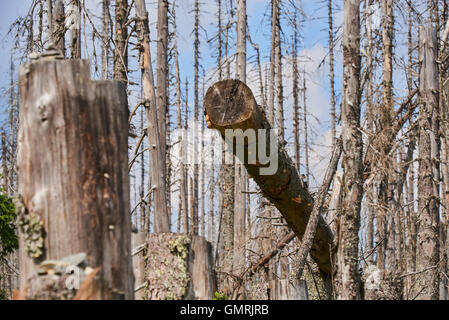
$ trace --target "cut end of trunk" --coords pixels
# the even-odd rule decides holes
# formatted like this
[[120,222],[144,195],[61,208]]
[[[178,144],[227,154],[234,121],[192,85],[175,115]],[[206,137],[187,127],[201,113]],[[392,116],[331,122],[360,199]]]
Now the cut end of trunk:
[[239,80],[232,80],[228,79],[216,83],[208,89],[204,99],[204,105],[208,120],[212,126],[218,129],[229,127],[233,128],[238,127],[242,128],[246,127],[245,123],[252,118],[253,112],[257,105],[254,97],[249,87]]

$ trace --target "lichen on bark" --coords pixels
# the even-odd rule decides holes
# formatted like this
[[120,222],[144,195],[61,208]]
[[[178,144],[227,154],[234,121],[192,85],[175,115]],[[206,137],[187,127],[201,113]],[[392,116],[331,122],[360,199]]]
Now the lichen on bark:
[[190,236],[173,234],[155,234],[150,237],[148,254],[146,255],[147,285],[145,289],[145,298],[152,300],[183,300],[187,294],[191,277],[188,268],[188,259],[191,241]]
[[44,250],[44,233],[43,222],[38,215],[34,213],[31,213],[27,215],[21,215],[18,220],[18,224],[23,235],[25,244],[25,248],[28,254],[31,258],[36,259],[40,258],[43,254]]

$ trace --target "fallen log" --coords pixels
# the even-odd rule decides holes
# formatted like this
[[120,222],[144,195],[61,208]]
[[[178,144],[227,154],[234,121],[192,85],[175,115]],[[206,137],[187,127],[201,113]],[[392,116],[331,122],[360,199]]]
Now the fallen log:
[[[233,153],[243,162],[248,173],[255,181],[261,189],[262,193],[280,212],[300,240],[303,236],[313,207],[313,199],[304,183],[300,179],[293,163],[279,141],[274,141],[270,125],[266,118],[265,114],[257,104],[251,91],[243,82],[236,80],[225,80],[216,83],[209,88],[204,99],[205,114],[208,128],[218,130],[228,145],[233,148]],[[323,273],[329,275],[331,271],[330,249],[333,239],[333,235],[325,220],[320,216],[317,230],[310,253]],[[258,157],[253,153],[259,154],[261,150],[271,150],[274,145],[277,152],[276,157],[271,159],[277,161],[277,169],[271,174],[267,174],[273,164],[267,162],[266,156]],[[236,132],[239,128],[247,136],[246,140],[228,139],[229,128]],[[251,135],[251,131],[255,132],[256,139]]]

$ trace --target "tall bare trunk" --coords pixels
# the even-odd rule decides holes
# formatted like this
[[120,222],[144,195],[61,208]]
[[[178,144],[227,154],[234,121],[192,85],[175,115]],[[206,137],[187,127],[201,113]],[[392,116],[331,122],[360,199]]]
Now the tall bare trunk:
[[53,27],[54,22],[53,15],[53,1],[51,0],[46,0],[47,12],[47,20],[48,26],[47,26],[49,31],[48,32],[50,36],[49,38],[51,38],[51,35],[53,31],[54,25]]
[[277,105],[276,112],[276,119],[279,138],[280,138],[283,144],[285,144],[284,127],[284,109],[283,105],[284,101],[283,92],[282,54],[281,30],[280,21],[280,1],[276,0],[276,10],[275,37],[275,47],[276,79]]
[[64,4],[63,0],[58,0],[56,4],[55,9],[53,15],[54,22],[53,23],[53,27],[52,40],[57,50],[59,50],[64,57],[65,55],[65,19]]
[[[16,143],[15,145],[16,137],[17,122],[16,119],[16,93],[14,81],[14,64],[13,57],[11,54],[10,69],[10,91],[9,93],[10,97],[9,101],[10,105],[9,116],[9,151],[11,159],[10,163],[14,163],[15,159],[14,158],[16,151]],[[13,171],[14,165],[9,166],[11,169],[9,173],[11,184],[14,185],[13,180]]]
[[343,158],[342,165],[344,171],[343,182],[343,206],[340,221],[340,225],[338,237],[338,244],[337,261],[339,288],[338,297],[342,299],[360,299],[360,283],[358,269],[358,254],[360,218],[360,210],[363,191],[362,151],[363,147],[362,137],[360,129],[360,70],[361,66],[360,51],[360,23],[359,0],[345,0],[344,7],[343,54],[344,58],[343,67],[343,88],[342,121]]
[[217,59],[218,79],[219,81],[222,80],[222,72],[223,74],[222,65],[222,57],[223,59],[222,52],[223,48],[222,37],[223,30],[222,29],[222,5],[221,0],[217,0],[217,5],[218,9],[217,16],[217,28],[218,32],[217,36],[218,40],[218,54]]
[[[246,182],[244,165],[238,160],[236,160],[235,171],[235,194],[234,217],[234,237],[233,270],[235,274],[241,273],[245,267],[245,247],[246,243],[245,234],[246,219],[245,215],[246,211],[245,204],[245,188]],[[246,53],[247,47],[246,38],[246,28],[247,24],[246,9],[246,0],[237,0],[237,25],[236,29],[237,37],[237,45],[236,49],[237,61],[237,78],[244,83],[246,82]]]
[[109,37],[111,25],[109,8],[110,4],[110,0],[103,0],[102,5],[102,47],[101,45],[102,51],[102,79],[106,80],[108,78],[109,64],[109,44],[110,42]]
[[380,136],[383,140],[381,144],[380,157],[381,167],[379,195],[378,193],[379,207],[377,221],[378,231],[377,244],[379,244],[377,254],[377,266],[381,269],[385,269],[387,241],[387,221],[389,202],[388,198],[389,186],[388,182],[389,178],[389,173],[392,168],[392,160],[389,154],[391,146],[391,142],[387,141],[390,136],[390,132],[392,125],[392,119],[394,110],[393,101],[393,70],[392,66],[393,34],[393,0],[382,0],[381,4],[382,12],[382,46],[383,68],[383,99],[380,110],[380,117],[381,129]]
[[[157,32],[157,85],[156,83],[157,91],[157,97],[158,123],[160,134],[160,145],[163,152],[163,164],[166,168],[167,156],[167,127],[166,123],[168,110],[168,94],[167,90],[168,84],[168,72],[169,74],[167,57],[168,49],[168,0],[158,0],[158,9]],[[167,169],[165,171],[167,174]]]
[[336,140],[336,118],[335,103],[336,105],[335,98],[335,82],[334,77],[335,79],[334,66],[334,42],[333,19],[333,15],[332,0],[328,0],[328,14],[329,36],[329,55],[330,77],[330,90],[331,95],[330,99],[331,107],[331,126],[332,144],[334,147]]
[[114,62],[114,74],[113,78],[118,80],[127,81],[128,79],[128,48],[127,44],[128,32],[126,25],[128,21],[128,0],[116,0],[115,19],[115,39]]
[[199,121],[199,47],[200,43],[199,36],[199,1],[195,0],[195,7],[194,12],[195,16],[194,39],[194,120],[193,124],[194,126],[193,131],[194,129],[194,150],[193,181],[193,206],[192,210],[193,224],[193,229],[194,235],[198,235],[199,231],[199,225],[198,190],[199,171],[198,158],[198,133],[199,128],[197,128]]
[[[367,131],[371,134],[373,134],[374,126],[374,115],[375,113],[373,99],[373,81],[372,79],[374,66],[373,64],[374,60],[373,57],[374,53],[373,36],[372,23],[373,17],[373,13],[371,8],[372,0],[365,0],[366,24],[366,43],[365,47],[368,53],[367,60],[367,73],[366,96],[366,113]],[[366,243],[365,250],[368,255],[367,263],[373,264],[374,260],[373,248],[374,244],[374,231],[375,207],[374,203],[375,201],[375,194],[374,181],[372,181],[366,186],[367,211],[367,220]]]
[[[218,261],[221,271],[229,273],[232,272],[233,266],[234,234],[234,217],[235,195],[235,160],[231,151],[226,151],[226,145],[223,141],[223,151],[222,158],[223,162],[222,181],[222,197],[221,210],[222,210],[220,222],[219,235],[221,243],[221,247],[218,253],[219,253]],[[227,63],[225,77],[229,79],[231,77],[230,68],[230,60],[228,56],[229,40],[229,32],[231,23],[228,19],[225,32],[224,53]],[[220,275],[219,287],[229,294],[231,293],[231,287],[228,279],[224,275]],[[230,160],[232,156],[231,164],[225,161],[228,157]],[[233,9],[230,5],[231,15],[233,14]]]
[[172,11],[174,22],[174,51],[175,67],[176,89],[177,120],[179,149],[178,157],[179,155],[180,177],[180,212],[177,213],[181,217],[182,225],[182,229],[184,233],[188,233],[188,225],[187,202],[187,189],[186,174],[185,165],[183,162],[183,148],[184,144],[182,140],[183,138],[182,133],[183,127],[182,123],[181,86],[180,74],[179,61],[179,55],[177,41],[177,27],[176,14],[175,10],[176,8],[176,4],[174,1]]
[[305,70],[304,68],[303,77],[303,85],[302,89],[303,97],[303,113],[304,139],[305,161],[305,176],[301,178],[306,182],[308,186],[310,183],[310,177],[309,154],[309,148],[308,122],[307,99],[306,75],[306,74]]
[[419,31],[420,39],[420,105],[419,136],[419,164],[418,187],[418,209],[419,215],[417,240],[416,269],[423,272],[417,276],[417,299],[439,299],[439,293],[439,182],[440,176],[438,159],[440,154],[439,129],[439,95],[437,55],[437,43],[436,30],[433,26],[425,28],[421,26]]
[[81,11],[80,0],[72,0],[71,5],[71,12],[73,19],[73,23],[71,27],[71,59],[81,59]]
[[294,154],[295,164],[299,174],[300,171],[300,157],[299,126],[299,96],[298,94],[299,90],[299,86],[298,82],[299,78],[298,63],[298,42],[298,30],[296,14],[295,13],[293,24],[294,29],[293,48],[293,63],[292,67],[293,95],[293,124],[294,146]]
[[151,61],[151,57],[149,31],[148,15],[144,0],[135,0],[136,10],[136,14],[138,22],[138,40],[140,44],[140,65],[142,72],[142,83],[145,102],[149,144],[150,150],[151,173],[150,188],[154,195],[154,228],[155,232],[170,232],[170,228],[166,197],[166,183],[164,174],[165,170],[163,159],[164,153],[160,145],[160,138],[158,124],[158,117],[153,73]]
[[271,11],[272,9],[271,18],[271,41],[270,64],[270,72],[269,95],[269,114],[268,118],[273,128],[275,124],[275,88],[274,83],[275,85],[276,63],[276,32],[278,10],[279,5],[277,0],[273,0],[271,4],[272,4]]
[[7,160],[7,144],[6,133],[2,131],[1,136],[2,156],[2,188],[4,193],[8,195],[8,171],[7,169],[8,165]]
[[[417,229],[415,205],[415,194],[414,189],[415,185],[414,162],[412,162],[409,168],[406,188],[407,192],[406,196],[408,204],[406,208],[407,215],[406,226],[407,232],[405,241],[406,259],[406,269],[407,273],[412,273],[416,271],[415,264],[416,266],[416,253]],[[413,56],[414,45],[412,36],[413,30],[413,10],[411,2],[408,7],[408,30],[407,34],[408,46],[408,59],[407,82],[408,91],[411,93],[413,89],[413,69],[412,67],[414,63]],[[410,276],[405,279],[404,284],[404,299],[411,299],[410,294],[412,293],[410,288],[415,285],[414,277]]]

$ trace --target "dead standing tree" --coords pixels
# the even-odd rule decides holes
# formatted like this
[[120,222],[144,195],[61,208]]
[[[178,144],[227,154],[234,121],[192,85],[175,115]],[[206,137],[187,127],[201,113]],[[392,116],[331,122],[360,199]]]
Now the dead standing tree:
[[417,282],[413,290],[414,294],[413,298],[422,299],[439,299],[439,293],[439,215],[439,182],[440,178],[439,165],[440,148],[439,127],[439,93],[437,55],[437,38],[435,28],[431,27],[425,28],[421,26],[419,31],[420,41],[420,49],[419,56],[421,64],[420,69],[420,77],[419,98],[420,102],[419,139],[419,165],[418,188],[418,221],[416,257],[416,268],[419,273],[416,278]]
[[[236,161],[235,170],[235,191],[234,216],[234,237],[233,270],[234,275],[240,273],[244,270],[246,264],[245,239],[245,219],[246,221],[245,212],[245,195],[244,193],[246,181],[244,167],[241,163]],[[247,25],[246,8],[246,0],[237,0],[237,22],[236,26],[237,40],[237,46],[236,50],[237,60],[237,78],[244,83],[246,82],[246,59],[247,55],[246,44]],[[242,292],[242,297],[244,297],[244,293]]]
[[[83,299],[133,299],[133,283],[131,261],[131,227],[129,215],[129,190],[127,140],[127,99],[125,86],[118,82],[91,81],[89,63],[83,60],[64,61],[52,59],[48,51],[27,65],[20,66],[20,122],[18,159],[20,200],[17,204],[19,215],[21,259],[21,287],[25,298],[32,299],[69,299],[75,297]],[[79,292],[65,285],[71,276],[80,277],[73,279],[75,285],[79,280],[82,286]],[[70,271],[77,270],[73,275],[66,274]]]
[[157,108],[153,71],[151,58],[148,15],[144,1],[136,1],[136,10],[138,39],[140,54],[140,66],[142,74],[142,81],[143,93],[145,101],[146,115],[148,130],[148,137],[150,148],[151,176],[151,183],[150,188],[154,195],[154,210],[155,214],[154,221],[155,232],[170,232],[168,211],[167,211],[165,171],[165,167],[164,163],[165,152],[160,143],[160,137],[158,117],[159,116]]
[[360,21],[359,0],[345,0],[344,13],[343,54],[344,59],[343,68],[343,92],[342,115],[342,131],[343,153],[342,166],[344,171],[343,182],[343,198],[342,211],[338,228],[337,241],[338,251],[336,255],[337,273],[337,297],[343,299],[360,299],[360,285],[358,271],[358,253],[361,201],[363,193],[363,179],[362,156],[363,146],[360,128],[360,69],[361,65],[360,50]]

